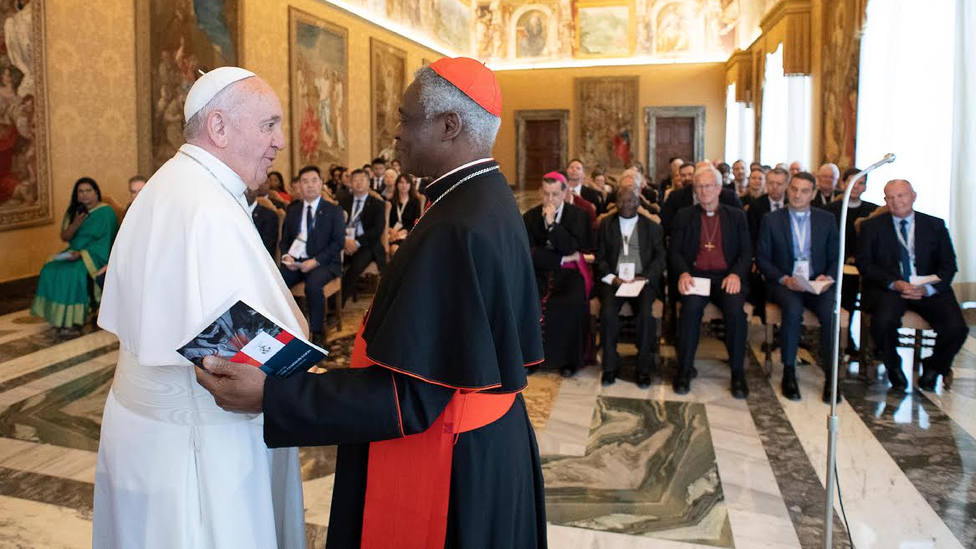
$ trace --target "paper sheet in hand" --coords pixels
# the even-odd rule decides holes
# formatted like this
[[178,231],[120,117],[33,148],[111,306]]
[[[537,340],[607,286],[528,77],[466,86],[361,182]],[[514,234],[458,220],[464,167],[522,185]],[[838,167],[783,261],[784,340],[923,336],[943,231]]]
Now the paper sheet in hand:
[[636,280],[622,283],[618,288],[615,294],[618,297],[624,297],[626,298],[637,297],[646,283],[646,280]]
[[65,261],[72,260],[72,254],[70,250],[64,251],[54,255],[51,259],[54,261]]
[[709,278],[699,277],[692,277],[693,285],[689,292],[685,295],[697,295],[707,297],[710,295],[711,281]]
[[832,281],[826,280],[819,281],[817,280],[809,280],[803,277],[796,277],[794,278],[804,291],[810,293],[818,295],[822,293],[828,286],[832,284]]
[[933,284],[937,283],[941,281],[940,277],[936,275],[927,275],[923,276],[911,276],[909,282],[910,284],[918,286],[922,286],[928,284]]
[[329,354],[324,350],[287,331],[278,324],[242,301],[236,300],[228,307],[221,307],[212,315],[213,320],[176,351],[196,365],[202,367],[204,357],[214,355],[239,363],[250,364],[270,375],[287,376],[297,371],[306,371]]

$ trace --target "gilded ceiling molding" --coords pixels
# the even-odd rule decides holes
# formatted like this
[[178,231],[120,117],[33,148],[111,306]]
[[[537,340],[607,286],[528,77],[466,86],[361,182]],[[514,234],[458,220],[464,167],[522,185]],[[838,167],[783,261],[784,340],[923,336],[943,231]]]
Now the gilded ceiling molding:
[[773,7],[760,22],[762,47],[765,53],[774,53],[779,45],[783,44],[783,67],[785,75],[809,75],[811,71],[812,32],[811,27],[811,0],[782,0]]
[[753,83],[752,74],[753,63],[752,62],[752,53],[748,50],[737,50],[730,57],[726,63],[726,85],[735,83],[735,101],[748,104],[752,102]]

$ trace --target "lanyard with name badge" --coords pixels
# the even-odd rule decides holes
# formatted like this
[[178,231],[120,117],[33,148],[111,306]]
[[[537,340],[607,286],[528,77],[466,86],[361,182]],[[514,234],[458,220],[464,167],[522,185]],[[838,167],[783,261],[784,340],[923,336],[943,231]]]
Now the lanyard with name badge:
[[[807,238],[811,222],[811,212],[807,211],[806,216],[807,222],[803,231],[800,230],[800,224],[796,221],[797,216],[790,212],[790,217],[793,230],[793,235],[796,239],[796,248],[802,255]],[[810,274],[809,257],[802,256],[795,259],[794,263],[793,276],[799,276],[808,279]]]

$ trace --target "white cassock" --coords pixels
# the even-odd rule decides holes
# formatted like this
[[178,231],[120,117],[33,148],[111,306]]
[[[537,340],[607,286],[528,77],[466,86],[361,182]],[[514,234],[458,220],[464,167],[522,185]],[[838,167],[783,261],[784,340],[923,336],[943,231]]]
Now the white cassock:
[[230,168],[199,147],[185,144],[149,181],[127,213],[111,252],[98,324],[119,337],[120,357],[103,416],[94,490],[93,548],[226,549],[303,548],[305,544],[303,499],[297,448],[269,450],[263,440],[263,415],[226,412],[217,406],[212,396],[196,382],[194,367],[175,351],[232,296],[238,296],[291,331],[307,335],[307,325],[254,228],[244,197],[245,183]]

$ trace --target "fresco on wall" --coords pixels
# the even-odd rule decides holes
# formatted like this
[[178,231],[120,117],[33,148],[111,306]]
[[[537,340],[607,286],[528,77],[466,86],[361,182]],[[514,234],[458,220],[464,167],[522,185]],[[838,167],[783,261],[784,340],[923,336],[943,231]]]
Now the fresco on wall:
[[520,16],[516,25],[516,58],[524,58],[539,57],[544,54],[548,35],[549,18],[546,13],[538,9],[531,9]]
[[855,157],[859,54],[861,30],[864,15],[862,3],[845,0],[828,0],[824,6],[825,21],[822,52],[823,58],[833,60],[824,64],[822,96],[823,120],[822,124],[823,156],[825,161],[833,162],[843,167],[853,166]]
[[584,161],[584,165],[592,169],[599,167],[614,171],[622,170],[630,165],[638,151],[636,138],[638,126],[638,77],[574,78],[576,110],[576,155]]
[[187,94],[201,69],[205,72],[217,67],[238,64],[238,4],[236,0],[179,0],[173,1],[153,0],[148,7],[149,67],[139,69],[151,71],[150,82],[151,103],[149,108],[151,120],[150,171],[154,171],[173,156],[182,144],[183,106]]
[[347,30],[290,7],[290,43],[291,143],[293,166],[315,164],[325,168],[332,164],[348,165],[348,85]]
[[44,3],[39,0],[27,1],[22,0],[0,4],[0,42],[4,47],[0,49],[0,231],[31,225],[47,223],[52,220],[51,187],[46,135],[47,121],[44,70]]
[[632,11],[629,5],[605,5],[601,4],[591,5],[581,2],[577,2],[577,55],[581,57],[617,57],[630,55],[632,51],[631,45],[633,40],[631,29]]
[[371,37],[370,43],[371,53],[371,93],[372,115],[372,155],[390,159],[394,158],[395,137],[399,120],[398,110],[405,88],[406,66],[406,52]]

